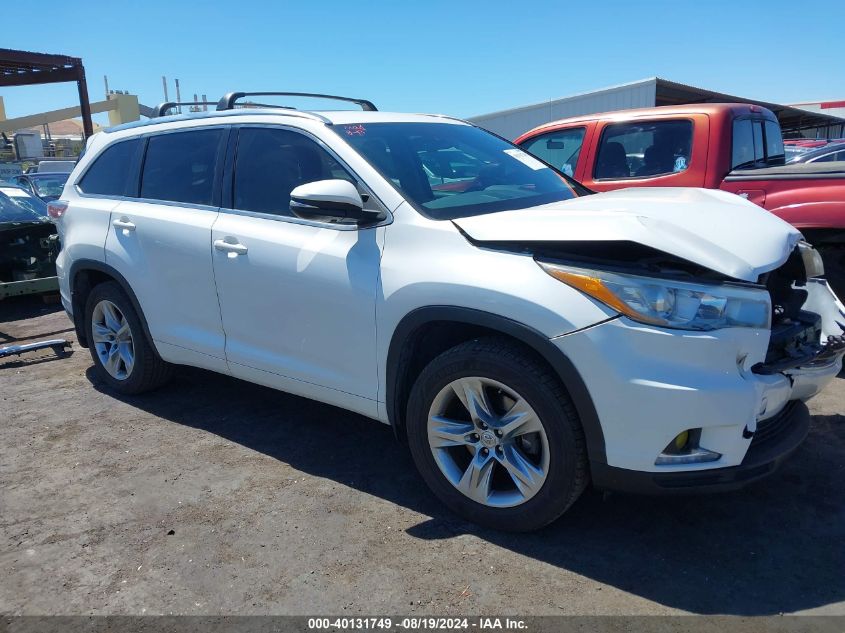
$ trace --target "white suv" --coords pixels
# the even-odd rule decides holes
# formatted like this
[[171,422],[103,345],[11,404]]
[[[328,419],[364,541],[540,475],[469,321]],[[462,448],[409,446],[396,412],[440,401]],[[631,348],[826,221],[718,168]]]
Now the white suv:
[[447,117],[377,112],[370,102],[355,100],[363,111],[307,111],[267,107],[235,108],[236,100],[256,93],[224,96],[217,111],[167,117],[119,127],[94,135],[52,212],[64,243],[58,262],[62,300],[103,381],[121,393],[140,393],[163,384],[175,364],[201,367],[338,406],[391,425],[408,444],[423,478],[442,502],[467,519],[500,529],[529,530],[545,525],[564,512],[587,486],[645,492],[734,488],[771,472],[806,436],[810,417],[804,404],[842,369],[844,309],[822,279],[819,258],[793,227],[736,195],[697,189],[634,189],[594,194],[522,150],[474,125]]

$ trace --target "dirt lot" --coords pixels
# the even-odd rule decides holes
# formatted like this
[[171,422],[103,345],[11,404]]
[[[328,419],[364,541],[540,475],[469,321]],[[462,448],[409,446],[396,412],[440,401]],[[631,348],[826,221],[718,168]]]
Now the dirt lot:
[[[449,515],[425,489],[410,460],[387,427],[323,405],[206,372],[184,368],[167,388],[142,398],[115,398],[94,382],[88,351],[77,347],[72,357],[56,360],[48,353],[18,361],[0,361],[0,612],[8,614],[198,613],[399,614],[409,613],[630,614],[676,613],[775,614],[782,612],[845,613],[845,414],[845,379],[841,376],[811,404],[815,422],[808,441],[778,474],[751,489],[730,495],[661,499],[587,493],[565,517],[538,534],[506,535],[480,530]],[[36,300],[0,303],[0,343],[74,333],[63,311]]]

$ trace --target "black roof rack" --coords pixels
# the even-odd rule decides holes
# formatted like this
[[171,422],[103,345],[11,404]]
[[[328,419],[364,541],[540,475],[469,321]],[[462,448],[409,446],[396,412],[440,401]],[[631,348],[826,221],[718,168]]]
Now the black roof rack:
[[191,102],[165,102],[161,103],[154,108],[153,109],[153,117],[161,117],[166,115],[167,111],[179,106],[213,106],[214,102],[202,101],[193,101]]
[[288,92],[232,92],[225,95],[218,103],[216,108],[218,111],[234,109],[236,101],[244,97],[261,96],[286,96],[299,97],[318,98],[342,101],[356,104],[361,107],[363,111],[378,111],[373,103],[367,100],[333,95],[310,93]]

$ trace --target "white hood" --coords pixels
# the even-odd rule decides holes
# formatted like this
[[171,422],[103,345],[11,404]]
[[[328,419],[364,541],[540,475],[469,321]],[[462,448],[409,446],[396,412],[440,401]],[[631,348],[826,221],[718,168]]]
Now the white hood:
[[526,209],[502,212],[453,220],[459,228],[476,241],[533,242],[631,241],[674,255],[735,279],[756,282],[760,275],[782,265],[802,237],[798,230],[760,207],[734,194],[721,191],[692,188],[629,188]]

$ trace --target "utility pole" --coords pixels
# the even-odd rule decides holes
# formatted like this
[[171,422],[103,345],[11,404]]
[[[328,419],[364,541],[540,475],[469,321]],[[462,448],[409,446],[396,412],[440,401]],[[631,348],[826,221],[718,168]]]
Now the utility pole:
[[104,75],[105,93],[105,98],[108,99],[109,97],[109,86],[108,79],[107,75]]
[[164,95],[164,101],[167,102],[169,101],[168,92],[167,81],[166,76],[162,76],[162,80]]
[[[178,102],[176,103],[181,102],[180,87],[179,79],[175,79],[176,96],[176,100]],[[182,114],[181,106],[177,106],[177,109],[178,113]]]

